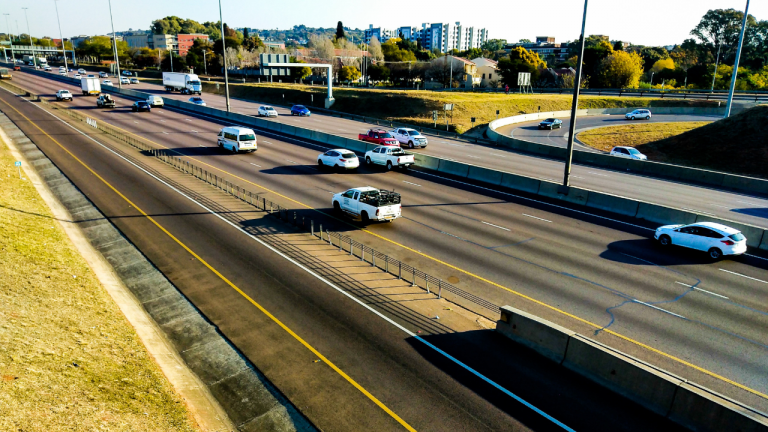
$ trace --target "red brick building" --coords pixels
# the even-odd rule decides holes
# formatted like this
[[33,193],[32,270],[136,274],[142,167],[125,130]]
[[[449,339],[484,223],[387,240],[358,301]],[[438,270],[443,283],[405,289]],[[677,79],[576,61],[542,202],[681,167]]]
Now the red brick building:
[[204,34],[177,34],[178,42],[178,52],[180,56],[185,56],[189,50],[193,45],[195,39],[203,39],[207,41],[209,40],[209,36]]

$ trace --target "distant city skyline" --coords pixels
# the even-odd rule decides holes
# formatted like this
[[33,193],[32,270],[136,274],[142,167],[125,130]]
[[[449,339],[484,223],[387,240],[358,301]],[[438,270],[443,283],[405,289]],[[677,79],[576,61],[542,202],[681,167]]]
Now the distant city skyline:
[[[545,7],[540,3],[527,1],[495,1],[467,6],[466,2],[446,1],[436,8],[428,2],[392,0],[378,13],[371,14],[369,8],[360,8],[358,2],[347,0],[329,0],[320,4],[303,0],[294,1],[289,6],[279,2],[246,2],[238,0],[222,0],[224,20],[229,26],[265,29],[287,29],[301,24],[311,27],[335,28],[337,22],[342,21],[346,27],[364,30],[370,24],[387,28],[397,28],[405,22],[415,25],[431,22],[467,22],[488,29],[491,38],[516,42],[520,39],[533,39],[537,36],[554,36],[558,43],[576,39],[580,31],[583,2],[571,0],[550,0]],[[677,44],[690,37],[689,32],[709,9],[728,8],[743,10],[746,0],[715,0],[677,1],[646,0],[628,7],[626,3],[607,0],[590,0],[586,33],[608,35],[611,39],[656,46]],[[116,0],[112,4],[115,30],[149,29],[151,21],[171,15],[202,22],[219,20],[218,0],[133,0],[129,2]],[[107,0],[58,0],[62,31],[65,38],[83,34],[88,35],[111,33]],[[34,37],[48,36],[58,38],[59,34],[53,0],[0,0],[0,12],[9,14],[10,32],[16,34],[16,19],[22,33],[28,32],[22,8],[27,6],[31,32]],[[768,2],[752,2],[749,12],[759,20],[768,19]],[[9,32],[4,19],[0,20],[0,33]]]

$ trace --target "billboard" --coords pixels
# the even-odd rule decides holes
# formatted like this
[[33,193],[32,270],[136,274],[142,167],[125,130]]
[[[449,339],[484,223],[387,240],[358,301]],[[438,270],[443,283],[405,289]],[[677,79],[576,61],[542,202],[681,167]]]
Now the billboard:
[[531,73],[527,72],[520,72],[518,73],[517,84],[519,86],[528,86],[532,85],[530,83]]

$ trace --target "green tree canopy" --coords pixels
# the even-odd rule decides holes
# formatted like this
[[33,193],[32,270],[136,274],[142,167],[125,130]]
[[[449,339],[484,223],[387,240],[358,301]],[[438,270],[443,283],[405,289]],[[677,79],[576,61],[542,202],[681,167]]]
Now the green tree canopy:
[[511,50],[509,56],[500,59],[497,66],[501,80],[505,85],[516,86],[517,82],[518,73],[523,72],[527,72],[531,73],[531,82],[537,81],[540,75],[540,70],[547,67],[546,62],[540,59],[537,53],[532,52],[521,47],[517,47]]
[[336,29],[336,33],[335,36],[337,40],[346,38],[343,25],[341,21],[338,21]]
[[481,48],[486,51],[495,52],[503,49],[507,43],[507,39],[490,39],[482,44]]
[[381,47],[385,61],[392,62],[417,61],[413,51],[402,49],[398,44],[402,40],[398,38],[392,38],[380,46]]
[[340,81],[348,82],[357,80],[361,77],[361,73],[356,67],[352,66],[343,66],[338,73],[338,77]]
[[643,73],[643,59],[636,53],[629,53],[622,51],[615,51],[601,61],[598,74],[598,86],[613,88],[637,88],[638,86],[640,77]]

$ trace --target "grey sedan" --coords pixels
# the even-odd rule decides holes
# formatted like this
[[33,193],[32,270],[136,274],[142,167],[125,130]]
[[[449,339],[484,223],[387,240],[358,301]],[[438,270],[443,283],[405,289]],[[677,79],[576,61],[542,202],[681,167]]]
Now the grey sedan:
[[550,129],[561,128],[562,126],[562,121],[558,119],[552,118],[548,118],[539,123],[538,128],[541,129]]

